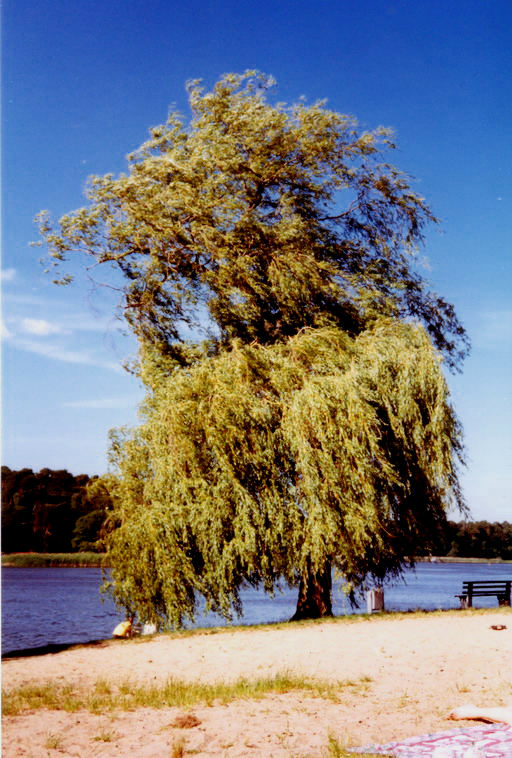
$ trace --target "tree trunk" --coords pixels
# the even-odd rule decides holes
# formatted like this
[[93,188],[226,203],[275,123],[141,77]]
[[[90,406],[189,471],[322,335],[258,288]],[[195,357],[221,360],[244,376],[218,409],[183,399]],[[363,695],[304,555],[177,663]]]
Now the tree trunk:
[[332,589],[331,566],[330,562],[327,562],[324,568],[317,572],[313,573],[310,565],[310,561],[308,560],[305,574],[301,577],[296,612],[290,620],[313,619],[328,616],[332,616]]

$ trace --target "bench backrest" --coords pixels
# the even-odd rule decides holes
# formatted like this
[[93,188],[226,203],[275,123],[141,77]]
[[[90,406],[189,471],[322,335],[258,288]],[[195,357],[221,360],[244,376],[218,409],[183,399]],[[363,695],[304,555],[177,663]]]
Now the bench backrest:
[[493,592],[497,591],[510,592],[512,580],[469,580],[467,581],[463,581],[463,592],[473,591],[472,590]]

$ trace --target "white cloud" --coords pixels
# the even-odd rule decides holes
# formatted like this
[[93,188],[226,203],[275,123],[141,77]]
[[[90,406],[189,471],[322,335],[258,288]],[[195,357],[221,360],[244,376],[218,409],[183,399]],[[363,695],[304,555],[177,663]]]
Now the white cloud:
[[13,281],[16,275],[16,270],[13,268],[6,268],[8,269],[4,269],[0,270],[0,281],[6,282],[10,282]]
[[100,398],[87,400],[81,400],[65,402],[62,405],[69,408],[100,409],[107,409],[120,408],[135,407],[140,402],[140,398],[130,396],[128,397]]
[[116,371],[116,373],[122,373],[124,369],[117,363],[99,359],[89,352],[83,351],[70,350],[58,345],[46,342],[35,342],[31,340],[23,339],[18,339],[13,342],[15,348],[28,352],[42,356],[50,359],[72,364],[89,365]]
[[22,331],[26,333],[38,336],[47,336],[53,334],[58,334],[64,331],[59,325],[53,324],[45,319],[22,318],[20,324]]
[[72,302],[63,303],[57,300],[30,294],[18,295],[6,292],[4,303],[5,324],[4,337],[13,348],[39,355],[51,360],[72,364],[102,368],[122,373],[122,360],[135,351],[135,339],[119,330],[119,322],[111,313],[107,318],[104,314],[89,313]]
[[12,334],[3,321],[1,322],[0,323],[0,335],[2,339],[7,339],[13,336],[12,335]]
[[17,321],[18,326],[25,332],[40,335],[52,333],[70,333],[74,331],[110,334],[117,334],[126,331],[126,324],[123,324],[116,314],[106,314],[76,310],[73,305],[65,304],[36,295],[5,292],[3,296],[4,310],[12,322]]

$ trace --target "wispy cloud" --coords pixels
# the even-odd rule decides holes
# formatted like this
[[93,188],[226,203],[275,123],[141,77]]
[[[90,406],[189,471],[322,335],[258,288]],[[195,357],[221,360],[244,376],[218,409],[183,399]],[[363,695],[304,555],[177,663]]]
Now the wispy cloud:
[[10,282],[14,280],[16,275],[16,270],[13,268],[6,268],[8,269],[4,269],[0,270],[0,281],[5,282]]
[[2,320],[0,323],[0,337],[3,339],[9,339],[13,335]]
[[20,324],[22,332],[37,336],[48,336],[54,334],[61,334],[64,330],[60,325],[52,323],[45,319],[22,318]]
[[119,333],[121,324],[120,320],[111,314],[103,315],[74,310],[61,304],[57,304],[53,301],[36,295],[9,293],[5,292],[3,296],[4,312],[12,327],[34,334],[44,335],[50,332],[46,332],[43,323],[51,324],[51,332],[68,333],[75,331],[88,332]]
[[72,364],[102,368],[122,373],[122,361],[134,351],[134,342],[126,337],[117,327],[117,322],[111,315],[107,318],[73,308],[73,304],[57,304],[53,300],[28,295],[18,296],[14,295],[9,297],[8,306],[4,301],[5,325],[2,335],[11,347],[57,361]]
[[121,374],[124,370],[117,362],[104,360],[85,350],[81,351],[71,350],[55,343],[43,342],[18,338],[10,342],[18,349],[51,359],[67,363],[94,366],[111,370]]
[[108,409],[134,407],[140,402],[140,398],[133,396],[129,396],[127,397],[100,398],[85,400],[69,401],[61,404],[65,407],[72,408],[95,409]]

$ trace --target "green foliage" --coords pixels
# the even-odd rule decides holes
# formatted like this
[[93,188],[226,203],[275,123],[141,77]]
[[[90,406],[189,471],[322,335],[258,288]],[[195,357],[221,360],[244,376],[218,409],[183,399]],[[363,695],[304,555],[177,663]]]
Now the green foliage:
[[445,550],[442,554],[446,554],[450,556],[512,560],[512,524],[508,522],[496,523],[490,523],[485,521],[465,522],[458,523],[450,522],[446,531]]
[[198,82],[189,83],[190,123],[173,113],[131,157],[127,175],[91,177],[87,193],[89,205],[52,223],[47,213],[40,214],[40,228],[56,266],[77,253],[85,256],[89,270],[106,271],[103,282],[120,290],[120,309],[140,341],[139,372],[148,389],[142,426],[134,431],[122,430],[112,437],[113,475],[103,481],[114,501],[107,541],[116,601],[149,622],[161,619],[177,626],[195,614],[198,595],[226,617],[240,610],[239,587],[261,581],[269,593],[281,579],[292,585],[330,574],[326,567],[336,566],[354,587],[395,571],[437,532],[450,499],[462,505],[455,467],[462,454],[460,429],[452,410],[440,362],[454,369],[467,349],[466,335],[451,306],[429,290],[415,264],[425,225],[435,220],[424,200],[413,192],[409,178],[384,159],[393,146],[389,129],[361,130],[354,119],[328,110],[324,102],[287,106],[267,101],[272,79],[256,72],[226,75],[207,93]]
[[224,76],[210,92],[204,93],[199,82],[188,83],[191,122],[188,128],[174,111],[165,124],[151,130],[151,138],[129,157],[129,172],[121,176],[91,177],[87,193],[89,205],[63,217],[55,226],[46,212],[39,215],[39,225],[55,265],[80,252],[89,259],[88,270],[110,270],[122,292],[120,308],[139,337],[185,363],[188,356],[180,348],[188,331],[182,327],[203,328],[206,312],[222,345],[234,338],[266,344],[296,334],[301,328],[334,325],[354,334],[374,315],[410,316],[422,320],[434,342],[453,365],[464,351],[464,331],[449,304],[429,291],[413,266],[425,223],[434,219],[424,200],[412,191],[408,177],[383,160],[393,146],[389,128],[363,132],[353,118],[328,110],[323,102],[296,105],[270,104],[265,97],[274,80],[256,72]]
[[262,581],[269,593],[281,576],[293,586],[304,573],[309,560],[314,571],[329,561],[351,582],[358,587],[368,576],[380,577],[399,570],[405,556],[414,554],[444,518],[445,505],[451,496],[460,501],[453,456],[460,453],[459,428],[448,400],[447,389],[438,358],[423,328],[386,320],[353,339],[338,329],[305,330],[285,343],[271,346],[237,344],[213,358],[207,356],[186,371],[178,368],[147,399],[144,425],[114,444],[119,474],[110,484],[117,527],[107,538],[117,600],[150,621],[158,614],[177,625],[194,616],[198,593],[206,598],[207,606],[229,617],[232,610],[239,611],[239,586]]
[[2,466],[2,551],[6,553],[35,551],[45,553],[56,553],[86,550],[98,550],[97,543],[110,501],[108,494],[95,477],[91,479],[86,475],[75,476],[64,470],[56,471],[45,468],[35,474],[31,469],[13,470],[6,466]]
[[76,522],[71,543],[73,549],[80,551],[88,551],[97,549],[97,542],[106,514],[104,510],[97,509],[81,516]]

